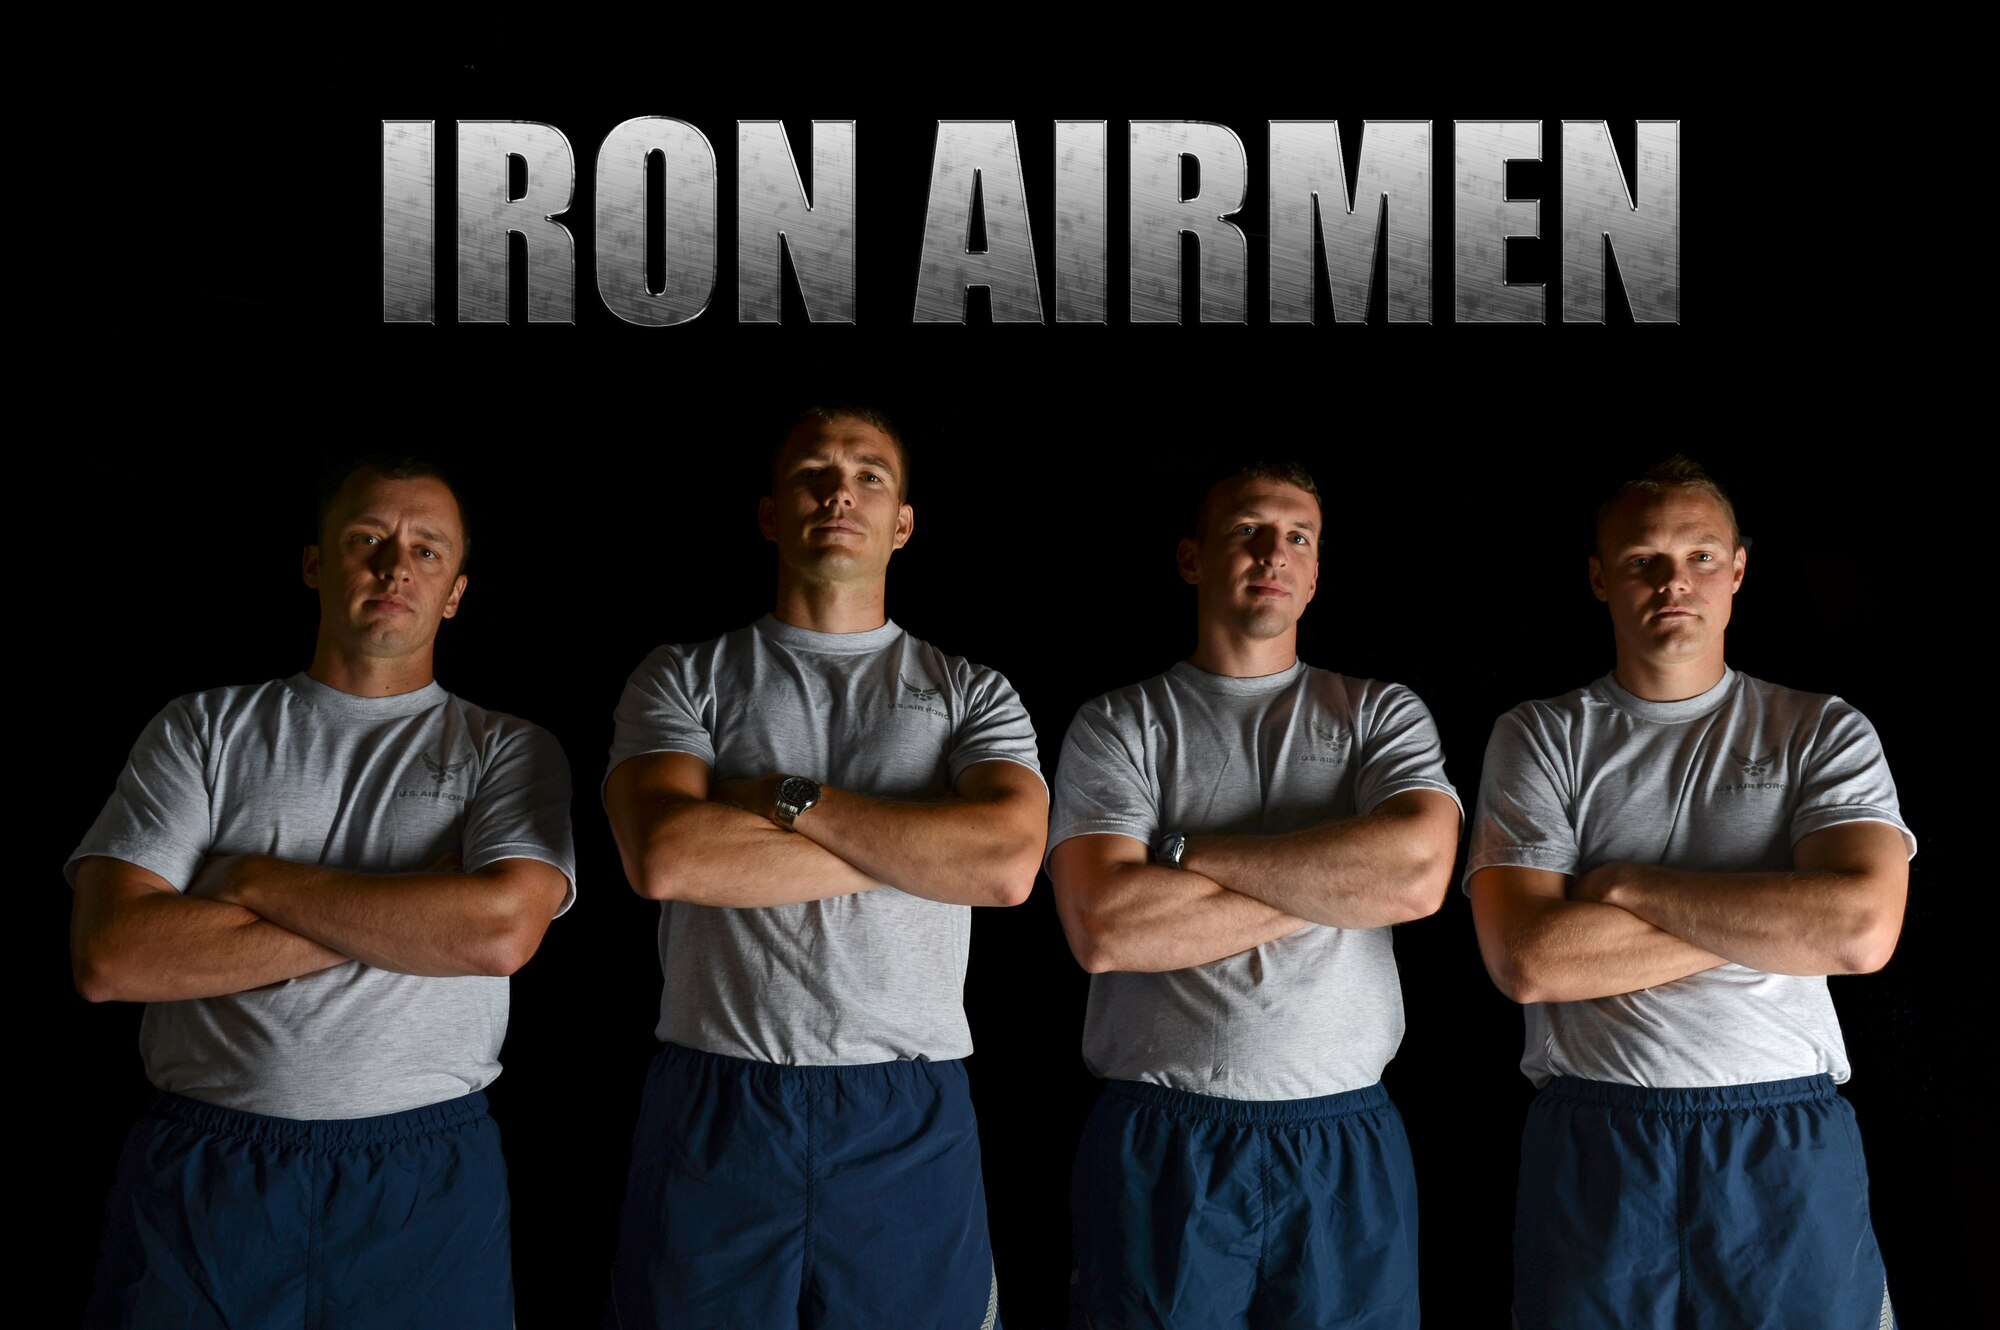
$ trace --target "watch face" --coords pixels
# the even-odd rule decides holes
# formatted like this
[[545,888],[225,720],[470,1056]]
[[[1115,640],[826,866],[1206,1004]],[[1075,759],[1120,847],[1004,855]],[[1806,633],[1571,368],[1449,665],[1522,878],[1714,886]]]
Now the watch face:
[[802,811],[817,801],[820,791],[817,783],[805,778],[793,776],[786,778],[780,785],[777,796],[779,802],[790,805]]

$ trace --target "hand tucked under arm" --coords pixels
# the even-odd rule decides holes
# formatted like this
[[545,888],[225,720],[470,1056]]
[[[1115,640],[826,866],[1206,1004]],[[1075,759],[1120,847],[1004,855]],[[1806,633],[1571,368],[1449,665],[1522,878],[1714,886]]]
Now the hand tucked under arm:
[[1182,867],[1301,919],[1344,928],[1369,928],[1409,921],[1436,913],[1448,888],[1458,840],[1459,812],[1451,797],[1434,790],[1409,790],[1390,797],[1365,815],[1331,821],[1290,833],[1272,835],[1190,836]]
[[87,1001],[169,1001],[218,996],[251,990],[341,965],[350,959],[346,954],[289,930],[239,906],[183,894],[158,875],[118,858],[90,857],[77,863],[71,929],[73,981]]
[[1073,953],[1084,969],[1092,973],[1112,971],[1157,972],[1186,968],[1231,956],[1294,932],[1308,923],[1256,899],[1225,888],[1200,873],[1150,864],[1147,846],[1135,838],[1098,833],[1070,838],[1055,847],[1049,865],[1058,911]]
[[1569,891],[1573,899],[1616,907],[1728,960],[1771,974],[1816,975],[1871,972],[1886,965],[1899,935],[1907,893],[1908,867],[1901,831],[1885,822],[1853,822],[1826,828],[1796,842],[1792,870],[1748,873],[1701,872],[1625,863],[1603,864],[1576,881]]
[[510,975],[533,955],[569,887],[564,873],[553,865],[527,858],[503,859],[473,872],[441,871],[372,875],[252,854],[211,859],[190,887],[190,894],[243,907],[282,927],[371,966],[401,973],[431,976]]

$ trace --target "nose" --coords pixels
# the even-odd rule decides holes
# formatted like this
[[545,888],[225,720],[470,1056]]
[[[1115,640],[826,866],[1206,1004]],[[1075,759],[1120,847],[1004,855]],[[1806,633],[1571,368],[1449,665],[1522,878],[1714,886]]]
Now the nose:
[[1287,548],[1281,534],[1275,526],[1268,525],[1259,529],[1253,543],[1253,551],[1262,563],[1277,565],[1283,565],[1287,560]]
[[1689,573],[1682,561],[1669,558],[1660,558],[1653,563],[1654,583],[1656,591],[1664,594],[1688,589],[1691,584]]
[[854,506],[855,501],[852,487],[847,475],[829,472],[821,483],[818,496],[821,506],[845,508]]
[[376,575],[386,581],[407,580],[410,576],[410,552],[402,541],[386,538],[374,551],[371,562]]

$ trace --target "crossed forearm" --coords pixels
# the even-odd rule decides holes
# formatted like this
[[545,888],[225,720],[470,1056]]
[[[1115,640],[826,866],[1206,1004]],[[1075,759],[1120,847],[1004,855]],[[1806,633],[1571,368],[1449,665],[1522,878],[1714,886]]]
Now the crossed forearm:
[[[1246,951],[1297,931],[1308,923],[1249,895],[1226,888],[1198,872],[1131,862],[1104,870],[1094,890],[1064,892],[1058,875],[1058,907],[1074,954],[1087,972],[1162,972],[1209,963]],[[1060,871],[1060,861],[1051,864],[1052,873]]]
[[442,977],[511,974],[533,954],[566,886],[558,869],[534,861],[508,860],[479,872],[438,871],[402,874],[366,874],[249,854],[212,861],[190,890],[207,899],[243,907],[274,924],[359,962],[400,973]]

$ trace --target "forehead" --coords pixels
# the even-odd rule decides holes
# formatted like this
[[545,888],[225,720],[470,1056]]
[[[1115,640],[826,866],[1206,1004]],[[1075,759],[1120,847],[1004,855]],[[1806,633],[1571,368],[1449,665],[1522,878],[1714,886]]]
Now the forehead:
[[1265,520],[1318,526],[1321,518],[1321,506],[1312,495],[1295,485],[1265,477],[1247,476],[1221,481],[1211,490],[1207,504],[1208,524],[1213,527],[1230,522],[1239,516],[1254,513]]
[[810,421],[801,423],[788,435],[779,455],[780,468],[806,457],[829,456],[847,459],[872,458],[898,471],[902,461],[900,450],[892,439],[882,431],[862,420],[851,417],[838,417],[828,422]]
[[368,470],[356,471],[344,481],[327,513],[328,527],[340,526],[364,515],[392,523],[401,521],[425,525],[453,538],[462,537],[462,517],[451,488],[435,476],[393,479]]
[[1696,543],[1730,544],[1730,524],[1717,499],[1705,490],[1676,487],[1656,494],[1637,490],[1620,498],[1605,515],[1599,538],[1607,549],[1639,544]]

